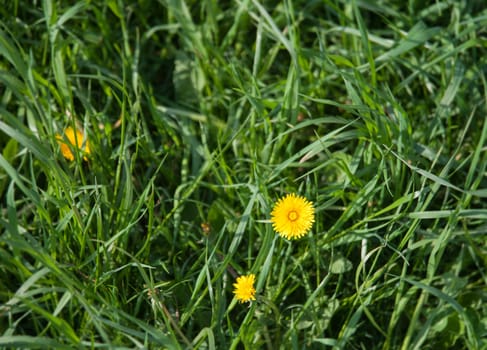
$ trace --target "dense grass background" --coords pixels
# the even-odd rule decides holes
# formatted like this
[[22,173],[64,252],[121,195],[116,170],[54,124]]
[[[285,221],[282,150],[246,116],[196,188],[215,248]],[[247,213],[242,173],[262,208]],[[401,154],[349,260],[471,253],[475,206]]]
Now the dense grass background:
[[[345,1],[176,1],[50,1],[12,0],[0,6],[0,203],[0,344],[1,348],[296,349],[487,349],[487,176],[487,79],[487,5],[482,1]],[[310,235],[289,243],[274,233],[268,216],[277,198],[294,191],[314,202],[317,220]],[[63,159],[55,135],[76,122],[85,128],[93,149],[88,161]],[[232,286],[238,274],[256,273],[257,301],[241,305],[233,299]]]

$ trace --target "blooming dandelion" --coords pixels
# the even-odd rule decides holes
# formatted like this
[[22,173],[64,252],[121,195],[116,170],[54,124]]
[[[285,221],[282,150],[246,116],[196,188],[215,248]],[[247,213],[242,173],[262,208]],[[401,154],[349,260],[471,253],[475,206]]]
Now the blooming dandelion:
[[[59,134],[56,135],[56,139],[58,142],[62,155],[67,159],[71,161],[75,159],[72,149],[82,150],[84,160],[88,160],[86,156],[91,153],[89,141],[86,137],[86,140],[82,129],[69,127],[64,130],[64,137]],[[66,142],[66,138],[68,142],[70,143]]]
[[237,278],[236,283],[233,284],[234,288],[235,288],[233,292],[237,300],[242,303],[245,302],[250,302],[251,300],[255,300],[255,290],[254,286],[255,280],[255,274],[250,274],[245,276],[241,276]]
[[275,205],[271,213],[271,220],[274,229],[280,236],[290,240],[300,238],[306,234],[311,228],[314,222],[314,209],[312,203],[305,198],[294,194],[288,194],[288,195],[280,199]]

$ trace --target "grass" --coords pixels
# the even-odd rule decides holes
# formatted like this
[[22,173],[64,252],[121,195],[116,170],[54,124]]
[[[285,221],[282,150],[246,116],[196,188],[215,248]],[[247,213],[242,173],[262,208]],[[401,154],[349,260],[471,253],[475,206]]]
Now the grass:
[[[394,1],[177,1],[34,1],[14,0],[0,8],[0,203],[0,348],[287,349],[487,349],[487,176],[487,79],[487,8],[479,1],[398,2]],[[274,233],[269,217],[276,200],[288,193],[298,193],[314,203],[316,220],[309,235],[290,242]],[[92,150],[86,161],[78,151],[73,162],[63,159],[56,136],[76,124],[84,129]],[[256,302],[239,304],[232,293],[236,277],[251,273],[256,275]]]

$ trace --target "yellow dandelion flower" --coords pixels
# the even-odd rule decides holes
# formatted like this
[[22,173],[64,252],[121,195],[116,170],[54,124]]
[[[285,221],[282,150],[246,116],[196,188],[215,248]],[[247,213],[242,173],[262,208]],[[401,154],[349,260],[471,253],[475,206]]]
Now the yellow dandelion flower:
[[[67,159],[71,161],[75,159],[72,149],[82,150],[83,154],[83,159],[87,160],[86,156],[91,153],[89,140],[87,138],[85,139],[83,131],[81,128],[77,128],[67,127],[64,132],[64,137],[59,134],[56,135],[56,139],[58,142],[62,155]],[[69,145],[65,140],[69,141]]]
[[305,198],[294,194],[288,194],[288,195],[280,199],[275,205],[271,213],[271,220],[274,230],[281,236],[287,239],[298,239],[305,235],[311,228],[314,222],[314,209],[312,203]]
[[235,288],[233,292],[237,300],[242,303],[245,302],[250,302],[251,300],[255,300],[255,290],[254,286],[255,280],[255,274],[250,274],[245,276],[241,276],[237,278],[236,283],[233,284],[234,288]]

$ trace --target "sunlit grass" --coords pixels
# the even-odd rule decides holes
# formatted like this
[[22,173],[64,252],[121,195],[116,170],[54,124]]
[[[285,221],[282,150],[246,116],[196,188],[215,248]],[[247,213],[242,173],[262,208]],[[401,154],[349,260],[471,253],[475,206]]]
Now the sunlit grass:
[[[75,2],[47,1],[30,3],[16,0],[0,8],[0,203],[0,348],[295,349],[483,349],[487,347],[486,272],[487,258],[486,47],[487,10],[477,1],[436,1],[430,5],[385,2],[251,1],[224,2],[140,1]],[[276,233],[272,208],[290,193],[306,200],[313,215],[290,241]],[[242,276],[256,276],[242,285],[236,280]],[[289,224],[281,214],[279,228]]]

